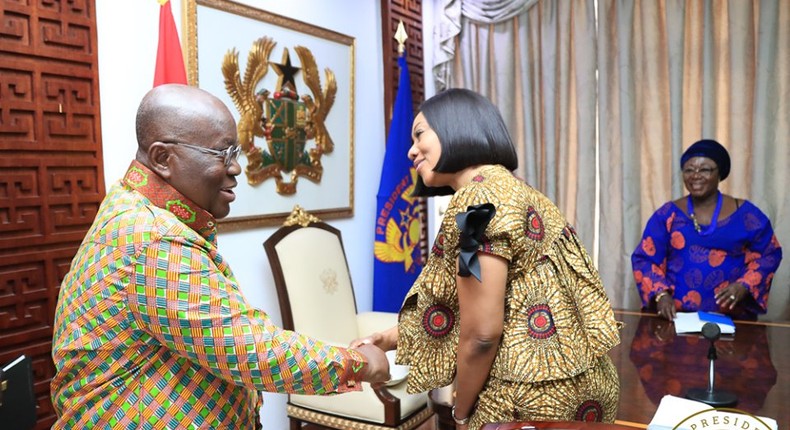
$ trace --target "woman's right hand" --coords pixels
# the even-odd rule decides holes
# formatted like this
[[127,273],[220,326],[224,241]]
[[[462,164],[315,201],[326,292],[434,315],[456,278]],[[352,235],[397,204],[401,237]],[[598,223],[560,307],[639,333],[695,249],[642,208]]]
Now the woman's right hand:
[[377,332],[365,337],[352,340],[349,346],[351,348],[355,348],[367,344],[371,344],[376,346],[385,351],[393,350],[397,347],[398,333],[398,326],[394,326],[382,332]]
[[663,317],[670,321],[674,319],[676,315],[675,305],[673,297],[669,294],[665,294],[657,301],[657,311],[658,315]]
[[374,333],[368,336],[352,340],[349,346],[351,348],[356,348],[362,345],[369,344],[375,345],[382,349],[381,345],[383,341],[383,337],[381,333]]

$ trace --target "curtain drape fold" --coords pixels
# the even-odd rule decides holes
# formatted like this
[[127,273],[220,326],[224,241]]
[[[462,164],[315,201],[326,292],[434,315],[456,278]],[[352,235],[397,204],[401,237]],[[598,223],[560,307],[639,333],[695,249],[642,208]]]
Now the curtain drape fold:
[[[684,149],[700,138],[714,138],[727,147],[732,159],[732,174],[719,186],[723,192],[752,201],[770,217],[780,243],[790,250],[790,195],[787,191],[790,162],[790,0],[654,0],[596,0],[572,0],[554,1],[546,0],[439,0],[433,68],[437,91],[451,87],[466,87],[486,95],[500,108],[516,144],[520,163],[519,175],[556,202],[576,228],[584,244],[596,254],[599,270],[615,308],[636,309],[640,303],[631,273],[630,254],[637,245],[647,218],[663,203],[686,195],[678,161]],[[784,261],[774,279],[767,319],[790,319],[790,262]]]
[[[789,182],[790,123],[790,37],[788,33],[790,2],[780,0],[730,1],[707,0],[696,2],[669,0],[650,2],[627,0],[598,0],[599,141],[601,153],[600,271],[606,286],[616,286],[612,299],[616,307],[638,308],[639,302],[631,272],[630,254],[637,245],[647,219],[662,203],[687,195],[680,172],[679,159],[684,149],[700,138],[714,138],[726,146],[732,158],[732,174],[719,185],[722,192],[750,200],[763,210],[771,220],[780,243],[790,247],[790,229],[787,192],[777,191]],[[788,300],[789,264],[785,261],[774,278],[767,319],[790,319],[790,304]]]
[[[519,175],[556,202],[576,228],[581,239],[590,250],[593,246],[595,205],[595,110],[596,88],[595,82],[596,50],[595,10],[593,0],[577,0],[542,2],[532,0],[519,2],[492,1],[486,2],[444,2],[445,10],[454,8],[450,16],[459,20],[458,35],[447,41],[455,47],[452,60],[447,62],[449,72],[446,87],[470,88],[486,96],[498,106],[513,137],[519,157]],[[440,27],[451,19],[445,15],[439,22]],[[510,17],[495,22],[499,17]],[[476,8],[466,7],[476,3]]]
[[450,65],[455,56],[455,39],[461,32],[462,18],[481,24],[495,24],[507,21],[521,14],[535,4],[539,0],[479,0],[473,1],[451,0],[440,0],[440,12],[437,16],[439,20],[435,26],[437,43],[433,51],[434,65],[434,77],[437,82],[437,90],[446,89],[449,81]]

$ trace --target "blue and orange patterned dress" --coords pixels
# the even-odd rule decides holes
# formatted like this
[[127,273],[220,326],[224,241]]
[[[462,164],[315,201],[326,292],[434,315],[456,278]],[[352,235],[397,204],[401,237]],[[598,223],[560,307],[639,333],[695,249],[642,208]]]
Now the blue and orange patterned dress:
[[[696,231],[692,219],[673,202],[666,203],[654,213],[648,221],[641,240],[631,257],[634,276],[644,309],[655,308],[654,298],[660,291],[669,290],[674,298],[676,309],[680,311],[710,311],[726,313],[737,319],[755,320],[758,314],[765,314],[772,280],[782,258],[782,251],[768,218],[751,202],[743,201],[733,214],[719,221],[715,231],[703,236]],[[716,304],[715,293],[733,282],[741,282],[750,292],[733,310],[722,309]]]

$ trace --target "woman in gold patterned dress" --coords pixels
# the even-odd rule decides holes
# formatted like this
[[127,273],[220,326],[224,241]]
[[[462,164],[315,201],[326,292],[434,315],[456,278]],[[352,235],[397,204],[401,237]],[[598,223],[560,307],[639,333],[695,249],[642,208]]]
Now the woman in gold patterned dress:
[[408,154],[419,176],[414,194],[425,196],[453,194],[428,262],[404,300],[396,327],[353,342],[351,346],[371,342],[386,350],[397,349],[396,363],[410,365],[408,391],[421,392],[455,383],[456,391],[453,415],[457,429],[479,429],[484,423],[520,420],[591,420],[612,422],[615,418],[619,394],[619,379],[607,352],[620,341],[617,324],[597,271],[573,230],[552,201],[511,174],[517,166],[517,157],[505,125],[497,109],[485,98],[466,89],[449,89],[424,102],[412,126],[413,145]]

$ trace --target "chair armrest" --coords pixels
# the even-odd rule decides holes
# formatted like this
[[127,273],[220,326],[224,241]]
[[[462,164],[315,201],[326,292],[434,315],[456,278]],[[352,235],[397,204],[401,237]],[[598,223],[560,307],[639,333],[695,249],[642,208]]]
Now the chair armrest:
[[438,430],[455,430],[455,424],[451,414],[451,409],[454,403],[453,393],[454,389],[454,384],[451,383],[450,385],[435,389],[429,391],[429,399],[428,403],[438,418]]
[[363,312],[357,314],[357,322],[359,337],[364,337],[374,333],[383,331],[397,325],[398,317],[398,313],[378,312]]
[[454,398],[454,392],[455,388],[454,383],[452,383],[446,386],[430,390],[429,395],[431,401],[439,404],[451,406],[455,403]]

